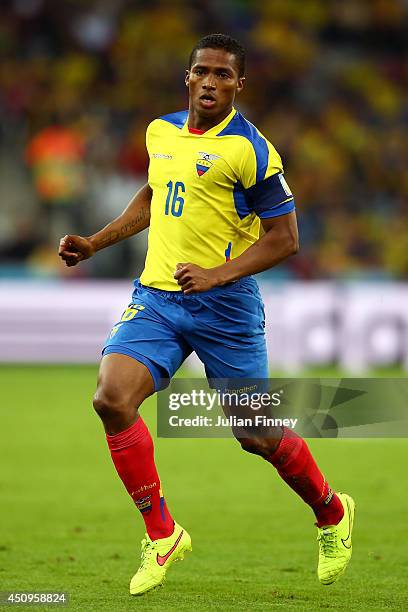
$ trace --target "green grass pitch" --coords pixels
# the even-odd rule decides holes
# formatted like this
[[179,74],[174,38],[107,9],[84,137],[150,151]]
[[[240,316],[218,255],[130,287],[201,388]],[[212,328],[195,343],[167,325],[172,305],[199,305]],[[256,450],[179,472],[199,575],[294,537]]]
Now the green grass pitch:
[[[406,515],[408,440],[310,440],[311,450],[334,487],[354,495],[357,508],[353,558],[346,574],[332,587],[319,586],[316,576],[317,545],[312,513],[279,478],[271,466],[257,457],[245,454],[233,440],[159,440],[156,445],[156,457],[167,501],[174,516],[192,535],[194,552],[172,567],[163,588],[138,599],[128,596],[128,581],[138,566],[143,522],[117,477],[106,448],[102,427],[90,406],[97,370],[93,367],[23,367],[3,366],[0,371],[1,404],[0,541],[0,590],[64,590],[70,593],[69,610],[93,611],[234,610],[408,610],[407,584],[408,558]],[[155,428],[155,399],[145,404],[141,414],[154,432]],[[40,606],[29,609],[51,610],[52,606]]]

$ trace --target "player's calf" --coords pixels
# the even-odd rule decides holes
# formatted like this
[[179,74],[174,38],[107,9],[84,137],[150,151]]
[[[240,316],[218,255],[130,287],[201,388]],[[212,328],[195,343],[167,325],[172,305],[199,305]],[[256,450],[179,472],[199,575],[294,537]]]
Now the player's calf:
[[257,437],[240,438],[239,440],[243,449],[262,457],[274,466],[281,477],[312,509],[316,517],[318,527],[326,525],[337,525],[341,520],[344,513],[342,504],[339,498],[329,485],[326,479],[315,462],[305,441],[292,430],[285,427],[281,436],[267,438]]
[[103,357],[98,383],[98,388],[94,398],[94,407],[104,423],[107,441],[113,462],[118,474],[135,505],[144,519],[147,532],[152,541],[170,536],[174,528],[174,522],[167,508],[160,481],[154,461],[154,444],[148,429],[138,414],[138,408],[145,398],[153,392],[153,382],[147,368],[132,358],[119,354],[111,354]]

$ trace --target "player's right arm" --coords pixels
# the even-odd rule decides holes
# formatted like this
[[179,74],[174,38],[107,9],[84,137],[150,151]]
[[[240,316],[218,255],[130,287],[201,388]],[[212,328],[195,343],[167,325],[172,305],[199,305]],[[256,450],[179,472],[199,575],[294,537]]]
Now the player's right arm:
[[83,237],[75,235],[66,235],[60,240],[59,251],[59,255],[65,262],[67,266],[74,266],[80,262],[91,257],[98,251],[138,233],[148,227],[150,223],[150,207],[152,195],[152,188],[146,183],[136,194],[132,199],[124,211],[115,219],[99,231],[91,236],[87,237]]

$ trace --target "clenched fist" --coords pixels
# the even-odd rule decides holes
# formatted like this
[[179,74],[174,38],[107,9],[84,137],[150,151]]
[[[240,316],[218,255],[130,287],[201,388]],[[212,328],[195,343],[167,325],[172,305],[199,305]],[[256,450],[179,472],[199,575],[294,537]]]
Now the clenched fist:
[[95,251],[94,247],[88,238],[75,235],[66,235],[60,240],[59,249],[59,255],[68,267],[75,266],[80,262],[93,256]]
[[173,277],[178,281],[183,293],[187,295],[193,293],[206,291],[218,285],[219,283],[218,279],[212,269],[205,269],[197,265],[190,263],[178,263]]

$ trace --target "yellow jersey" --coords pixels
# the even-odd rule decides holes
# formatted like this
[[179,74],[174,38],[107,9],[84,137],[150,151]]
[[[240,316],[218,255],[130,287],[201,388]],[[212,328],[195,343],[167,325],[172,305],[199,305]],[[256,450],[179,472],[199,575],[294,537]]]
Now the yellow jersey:
[[180,287],[173,277],[177,264],[189,262],[205,268],[216,267],[240,255],[259,238],[260,219],[287,214],[295,209],[293,196],[284,178],[281,159],[276,150],[255,127],[233,108],[231,113],[220,123],[201,134],[191,133],[188,127],[188,111],[181,111],[154,120],[147,128],[146,141],[149,158],[148,182],[152,190],[151,213],[146,262],[140,280],[143,285],[170,291],[179,291]]

